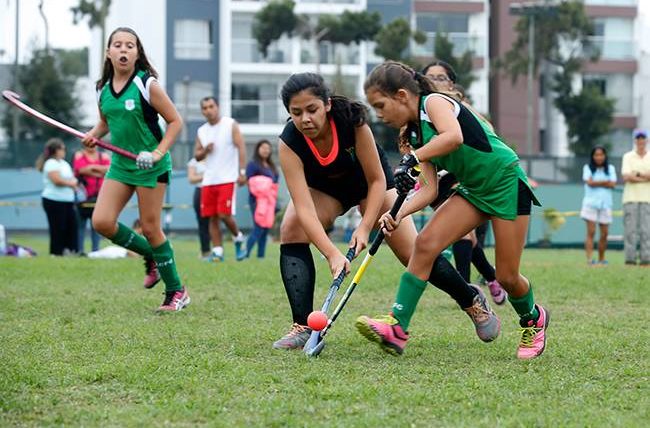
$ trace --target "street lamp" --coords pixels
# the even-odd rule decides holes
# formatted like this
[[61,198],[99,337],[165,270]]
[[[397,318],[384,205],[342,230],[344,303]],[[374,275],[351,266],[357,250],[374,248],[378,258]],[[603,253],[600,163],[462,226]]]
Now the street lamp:
[[[531,1],[512,3],[509,8],[510,15],[525,16],[529,18],[528,35],[528,52],[527,83],[527,127],[526,140],[527,154],[532,157],[533,151],[533,126],[534,100],[533,87],[535,54],[535,17],[543,15],[547,15],[554,12],[557,8],[548,0],[543,0],[539,1]],[[528,172],[530,173],[530,166],[531,162],[529,159],[528,164]]]

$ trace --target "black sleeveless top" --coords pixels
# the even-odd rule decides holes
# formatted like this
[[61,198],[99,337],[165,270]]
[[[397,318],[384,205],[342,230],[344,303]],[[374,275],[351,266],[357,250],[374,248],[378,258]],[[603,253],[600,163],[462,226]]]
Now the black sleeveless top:
[[[302,160],[306,181],[309,187],[323,192],[333,197],[341,203],[345,212],[350,208],[357,205],[367,197],[368,187],[361,164],[356,156],[355,126],[340,122],[335,117],[334,122],[338,136],[338,152],[336,158],[324,166],[316,157],[310,148],[304,136],[296,127],[292,120],[288,122],[280,136],[281,140]],[[393,174],[382,148],[376,145],[386,180],[388,190],[394,187]]]

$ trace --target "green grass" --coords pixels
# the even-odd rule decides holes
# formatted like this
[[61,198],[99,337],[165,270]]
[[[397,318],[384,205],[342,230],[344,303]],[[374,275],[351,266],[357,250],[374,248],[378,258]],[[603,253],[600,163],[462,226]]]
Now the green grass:
[[[495,308],[502,320],[502,337],[489,345],[478,341],[468,318],[442,293],[431,288],[424,294],[411,326],[412,339],[402,358],[391,357],[360,337],[352,327],[356,315],[385,313],[391,304],[402,268],[385,248],[379,252],[328,338],[328,345],[318,359],[307,359],[302,352],[273,351],[270,344],[287,330],[291,320],[279,273],[277,243],[269,246],[267,259],[234,262],[231,245],[227,246],[227,262],[215,265],[199,262],[194,240],[176,239],[175,244],[181,275],[189,286],[193,303],[185,312],[161,317],[152,311],[162,300],[160,285],[150,292],[141,288],[142,266],[136,259],[102,260],[41,256],[31,259],[0,258],[0,339],[0,426],[289,426],[394,427],[471,426],[557,427],[646,426],[650,417],[648,307],[650,270],[623,266],[621,253],[609,251],[610,267],[589,269],[580,250],[532,250],[525,252],[522,269],[533,281],[538,299],[553,313],[546,354],[534,361],[518,361],[514,356],[518,339],[514,311],[508,306]],[[325,262],[317,256],[317,306],[321,303],[329,284]],[[37,238],[14,238],[46,253],[46,240]]]

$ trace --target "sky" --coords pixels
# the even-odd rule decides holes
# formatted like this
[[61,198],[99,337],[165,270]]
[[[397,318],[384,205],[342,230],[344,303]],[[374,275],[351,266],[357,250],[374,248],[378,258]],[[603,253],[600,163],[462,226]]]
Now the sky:
[[[70,8],[77,4],[79,0],[43,0],[43,9],[46,16],[49,28],[49,42],[51,48],[66,48],[70,49],[84,47],[90,44],[91,36],[87,24],[83,22],[77,25],[73,24]],[[34,46],[44,48],[45,40],[44,22],[38,8],[41,0],[20,0],[20,6],[20,57],[24,58]],[[16,0],[0,0],[0,63],[13,63],[15,56],[15,10]]]
[[[15,7],[16,1],[20,1],[20,59],[25,59],[34,46],[43,48],[45,41],[44,23],[38,8],[39,3],[43,1],[43,8],[46,15],[49,27],[49,38],[50,46],[54,48],[77,48],[89,46],[91,38],[90,32],[85,21],[75,26],[73,23],[70,8],[78,3],[79,0],[0,0],[0,63],[13,63],[14,59],[15,33]],[[650,0],[638,0],[640,14],[644,16],[641,25],[650,26]]]

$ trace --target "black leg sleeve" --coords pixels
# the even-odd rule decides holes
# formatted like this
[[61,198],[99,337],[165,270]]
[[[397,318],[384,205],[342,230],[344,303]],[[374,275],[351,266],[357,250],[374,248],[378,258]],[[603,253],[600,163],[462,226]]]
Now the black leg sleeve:
[[458,272],[441,254],[434,262],[431,274],[430,273],[429,282],[452,297],[458,304],[462,308],[467,308],[471,306],[474,298],[478,293],[474,288],[469,286],[467,282],[462,278]]
[[453,244],[453,252],[456,268],[465,281],[469,283],[470,281],[470,270],[472,254],[472,242],[467,239],[462,239]]
[[490,263],[487,259],[483,250],[481,246],[478,245],[472,249],[472,263],[484,279],[489,282],[493,281],[496,279],[494,267]]
[[293,322],[303,325],[307,325],[307,318],[313,309],[313,302],[315,279],[315,268],[313,258],[308,244],[300,243],[296,244],[282,244],[280,247],[280,267],[282,279],[292,312]]

